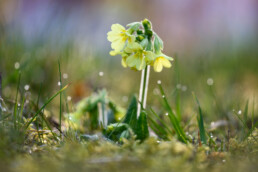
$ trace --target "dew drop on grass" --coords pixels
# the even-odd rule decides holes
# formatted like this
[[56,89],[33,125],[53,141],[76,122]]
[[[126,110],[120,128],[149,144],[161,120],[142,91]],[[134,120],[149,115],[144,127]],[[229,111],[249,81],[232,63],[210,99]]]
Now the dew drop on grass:
[[102,77],[104,74],[104,72],[100,71],[99,73],[100,74],[98,75]]
[[72,97],[71,96],[67,96],[67,101],[71,101]]
[[59,80],[58,85],[59,86],[61,86],[61,82]]
[[20,67],[20,63],[19,62],[15,62],[14,67],[16,68],[14,69],[19,69]]
[[187,91],[187,86],[183,85],[181,89],[183,90],[181,91],[185,91],[183,92]]
[[168,116],[168,113],[165,113],[166,116]]
[[162,98],[165,98],[165,95],[162,95]]
[[241,115],[242,113],[242,111],[240,109],[238,112],[238,115]]
[[24,86],[24,88],[27,92],[29,90],[30,86],[28,84]]
[[207,84],[210,86],[211,86],[215,83],[214,82],[212,78],[208,78],[207,80]]
[[157,84],[161,84],[161,80],[159,80],[158,79]]
[[66,73],[64,73],[63,76],[64,79],[67,79],[68,78],[68,74]]

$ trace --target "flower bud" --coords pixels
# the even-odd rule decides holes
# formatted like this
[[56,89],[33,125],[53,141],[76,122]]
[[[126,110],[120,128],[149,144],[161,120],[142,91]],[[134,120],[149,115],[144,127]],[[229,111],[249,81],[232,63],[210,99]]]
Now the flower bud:
[[144,19],[142,22],[145,32],[145,36],[146,34],[150,40],[153,34],[152,30],[152,26],[151,22],[147,19]]
[[139,22],[134,22],[127,25],[129,27],[128,32],[131,34],[137,30],[138,30],[141,25],[141,23]]
[[137,30],[137,34],[139,35],[143,34],[143,31],[141,30]]
[[163,50],[163,42],[157,34],[155,34],[154,43],[154,48],[156,53],[161,52],[159,51]]
[[152,25],[150,21],[148,19],[144,19],[142,22],[143,26],[145,30],[151,30],[152,29]]
[[141,35],[140,34],[137,38],[137,39],[140,43],[145,37]]

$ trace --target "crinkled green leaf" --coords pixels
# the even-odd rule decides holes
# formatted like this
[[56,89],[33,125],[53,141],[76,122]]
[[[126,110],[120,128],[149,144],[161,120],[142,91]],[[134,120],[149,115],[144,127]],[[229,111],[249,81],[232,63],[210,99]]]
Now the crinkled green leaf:
[[135,138],[140,140],[142,141],[148,137],[149,135],[148,125],[147,118],[147,113],[144,111],[143,110],[140,114],[139,118],[138,118],[136,130],[134,131],[137,137]]

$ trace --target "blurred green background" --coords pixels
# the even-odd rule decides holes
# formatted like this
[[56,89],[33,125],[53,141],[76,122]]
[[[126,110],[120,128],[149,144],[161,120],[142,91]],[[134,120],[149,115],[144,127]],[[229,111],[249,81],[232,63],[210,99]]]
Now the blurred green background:
[[[164,41],[165,53],[175,58],[172,68],[164,70],[160,73],[151,72],[148,99],[148,104],[161,113],[160,104],[160,97],[157,87],[157,81],[161,80],[169,96],[173,108],[176,98],[175,89],[179,90],[180,94],[183,116],[193,116],[195,104],[192,96],[192,92],[196,93],[203,107],[205,114],[209,117],[208,122],[219,119],[231,118],[233,109],[238,111],[244,108],[244,104],[248,100],[257,102],[258,84],[258,8],[257,1],[253,0],[238,1],[234,0],[221,1],[189,0],[184,1],[176,0],[126,0],[122,1],[116,0],[20,0],[0,0],[0,71],[3,77],[3,97],[11,101],[15,98],[15,90],[17,86],[19,70],[21,74],[20,92],[25,93],[24,86],[29,85],[29,100],[34,101],[37,97],[42,82],[41,102],[43,102],[59,89],[58,58],[61,64],[62,77],[63,83],[72,83],[67,92],[67,96],[75,103],[85,97],[90,95],[95,91],[105,88],[111,98],[121,106],[126,107],[131,96],[138,93],[140,82],[140,73],[121,66],[121,57],[112,57],[108,54],[111,49],[106,35],[112,24],[119,23],[124,25],[147,18],[151,20],[154,29]],[[58,100],[56,100],[52,108],[58,107]]]

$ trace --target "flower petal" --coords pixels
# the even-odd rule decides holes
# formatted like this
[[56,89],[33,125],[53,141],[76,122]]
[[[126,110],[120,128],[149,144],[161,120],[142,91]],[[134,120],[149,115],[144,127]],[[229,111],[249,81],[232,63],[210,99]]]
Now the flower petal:
[[116,33],[112,31],[110,31],[109,33],[108,31],[107,38],[110,42],[112,42],[116,40],[121,39],[120,33]]
[[134,51],[140,50],[144,49],[143,48],[139,43],[135,42],[130,43],[129,41],[128,48]]
[[137,56],[134,54],[132,55],[130,55],[126,60],[126,64],[130,67],[135,67],[136,65]]
[[153,61],[154,59],[154,53],[150,51],[145,51],[144,53],[147,61]]
[[112,32],[113,31],[120,32],[124,32],[125,30],[125,29],[122,25],[118,24],[113,24],[111,27]]
[[171,64],[169,60],[165,58],[162,57],[160,60],[163,66],[167,68],[170,68],[171,66]]
[[159,72],[161,72],[163,68],[162,64],[158,58],[156,61],[155,59],[154,66],[154,71]]
[[127,57],[125,56],[123,57],[122,58],[121,63],[123,67],[127,67],[126,61]]
[[115,56],[119,53],[115,51],[111,51],[108,53],[112,56]]
[[115,50],[114,51],[118,52],[122,50],[123,49],[125,45],[125,41],[122,39],[118,40],[117,40],[111,43],[111,48]]

